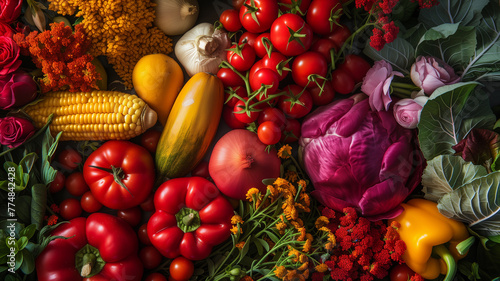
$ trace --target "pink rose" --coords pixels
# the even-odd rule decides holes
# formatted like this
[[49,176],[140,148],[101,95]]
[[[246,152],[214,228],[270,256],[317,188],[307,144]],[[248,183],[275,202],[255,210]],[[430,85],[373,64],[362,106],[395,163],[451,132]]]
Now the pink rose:
[[376,61],[371,69],[367,73],[364,79],[360,90],[369,96],[369,103],[372,110],[381,111],[385,109],[387,111],[392,100],[390,96],[390,86],[394,76],[398,76],[402,77],[403,75],[401,72],[393,71],[392,67],[387,61],[382,60],[380,61]]
[[6,75],[13,72],[18,69],[22,62],[18,59],[20,55],[20,50],[17,44],[13,40],[12,38],[4,36],[0,36],[0,75]]
[[16,147],[20,145],[26,141],[30,137],[35,133],[35,129],[32,123],[26,119],[15,117],[6,117],[1,119],[0,120],[0,142],[2,145],[6,145],[10,148]]
[[36,98],[37,92],[37,85],[33,79],[31,75],[21,70],[18,70],[8,75],[0,76],[0,109],[6,109],[17,108],[22,106],[32,101]]
[[12,38],[14,33],[14,31],[9,25],[2,22],[0,22],[0,36],[4,36]]
[[395,119],[401,126],[405,128],[410,129],[416,128],[419,122],[422,109],[427,101],[428,97],[424,95],[423,96],[419,96],[414,99],[410,99],[408,98],[400,100],[395,104],[393,110]]
[[8,24],[13,22],[14,21],[20,16],[21,12],[22,0],[2,0],[0,3],[0,21]]
[[411,78],[414,84],[422,89],[424,93],[430,96],[434,91],[436,89],[442,86],[447,85],[454,84],[460,81],[460,77],[455,74],[453,68],[440,59],[428,56],[419,56],[414,63],[411,68]]

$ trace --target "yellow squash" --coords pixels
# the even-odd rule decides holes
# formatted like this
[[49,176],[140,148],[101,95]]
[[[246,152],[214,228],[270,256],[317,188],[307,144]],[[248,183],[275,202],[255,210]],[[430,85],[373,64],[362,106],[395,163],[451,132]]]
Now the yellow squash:
[[189,173],[199,162],[204,156],[207,151],[212,140],[216,133],[219,123],[224,101],[223,83],[215,76],[207,73],[200,72],[192,76],[182,89],[177,98],[173,106],[161,136],[157,147],[155,160],[158,176],[157,178],[160,183],[167,179],[184,176]]
[[151,54],[143,57],[138,61],[134,68],[132,75],[133,85],[137,95],[143,99],[151,108],[155,110],[158,115],[158,121],[164,126],[176,98],[184,83],[184,76],[181,68],[177,62],[172,58],[163,54]]

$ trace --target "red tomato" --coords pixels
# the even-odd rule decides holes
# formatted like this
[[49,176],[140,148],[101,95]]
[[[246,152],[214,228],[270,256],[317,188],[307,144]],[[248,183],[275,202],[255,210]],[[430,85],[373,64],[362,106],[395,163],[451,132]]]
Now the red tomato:
[[146,212],[151,212],[155,210],[154,203],[154,192],[152,192],[140,205],[141,209]]
[[209,178],[210,176],[208,168],[210,162],[203,160],[191,171],[191,175],[193,176],[197,176],[205,178]]
[[77,199],[71,198],[67,198],[61,202],[59,206],[60,212],[61,217],[66,220],[70,220],[74,218],[79,217],[82,213],[82,209],[80,203]]
[[81,196],[86,192],[89,190],[89,186],[86,183],[83,174],[80,172],[74,172],[67,177],[65,181],[65,186],[67,190],[71,195],[76,196]]
[[72,148],[66,148],[59,153],[57,159],[64,169],[69,170],[73,170],[77,168],[80,164],[82,161],[82,155],[76,150]]
[[389,276],[391,281],[405,281],[410,280],[410,278],[416,273],[405,264],[397,264],[391,269],[390,274]]
[[258,126],[257,132],[259,140],[263,143],[267,145],[272,145],[278,143],[281,138],[281,130],[279,126],[273,122],[271,121],[266,121],[264,122]]
[[254,76],[257,71],[263,68],[263,59],[256,61],[249,71],[249,76],[248,74],[249,80],[251,80],[253,76]]
[[239,99],[235,96],[242,97],[240,98],[248,97],[248,95],[244,86],[237,86],[233,87],[226,87],[225,90],[225,105],[232,107],[234,107],[234,106]]
[[60,171],[57,171],[56,175],[53,181],[51,182],[49,186],[49,190],[51,193],[55,193],[62,190],[64,188],[65,184],[65,178],[64,174]]
[[319,39],[313,43],[310,50],[313,51],[317,52],[323,55],[325,58],[327,62],[331,62],[331,53],[330,55],[331,50],[338,51],[338,48],[333,41],[326,38],[321,38]]
[[342,14],[342,4],[337,0],[312,0],[306,15],[306,20],[315,34],[326,35],[334,31],[338,26],[338,22],[339,18]]
[[149,129],[141,135],[140,142],[141,146],[142,146],[152,153],[155,153],[159,139],[161,135],[161,131],[154,129]]
[[347,39],[351,36],[351,32],[347,26],[343,25],[342,25],[338,27],[333,31],[333,32],[327,35],[327,38],[335,43],[336,46],[340,49]]
[[155,176],[154,162],[151,154],[143,147],[128,141],[118,141],[112,140],[105,143],[91,154],[86,161],[83,170],[84,177],[92,192],[98,201],[105,206],[112,209],[126,209],[140,204],[148,197],[153,187]]
[[247,31],[242,34],[238,42],[240,44],[246,43],[252,47],[253,48],[254,48],[256,40],[259,35],[259,34],[252,33]]
[[150,273],[146,278],[145,281],[168,281],[168,280],[165,276],[160,273],[156,272],[152,272],[154,273]]
[[307,23],[299,16],[295,14],[284,14],[274,21],[271,28],[270,36],[273,46],[280,52],[286,56],[296,56],[301,54],[308,50],[312,44],[313,32]]
[[353,79],[354,79],[355,83],[357,83],[361,82],[368,71],[371,67],[370,62],[369,64],[366,60],[359,56],[354,54],[348,54],[345,59],[338,67],[339,68],[350,74]]
[[236,118],[234,113],[233,111],[234,107],[224,106],[223,109],[222,116],[226,124],[232,129],[241,129],[245,128],[247,124],[240,121]]
[[244,80],[236,73],[231,69],[229,68],[220,68],[217,74],[217,76],[222,82],[224,86],[225,87],[229,87],[244,86],[245,84]]
[[235,9],[228,9],[224,11],[223,11],[219,19],[223,26],[226,30],[231,32],[235,32],[242,28],[242,27],[239,16],[239,11]]
[[261,58],[262,58],[267,55],[267,53],[266,46],[269,50],[272,46],[270,39],[270,33],[266,32],[261,34],[256,38],[254,46],[253,45],[256,55]]
[[262,61],[262,67],[271,69],[276,72],[279,76],[280,81],[284,79],[288,74],[290,70],[288,60],[285,56],[278,52],[273,52],[272,51],[271,56],[265,55],[261,61]]
[[[277,92],[279,85],[279,77],[276,71],[266,68],[262,68],[255,73],[250,80],[250,85],[253,92],[258,91],[256,90],[262,89],[262,91],[257,97],[258,101],[266,99],[269,95],[273,95]],[[264,87],[268,87],[264,91]]]
[[323,87],[323,91],[321,91],[321,88],[316,85],[313,87],[309,89],[309,91],[313,100],[313,104],[316,106],[319,106],[328,104],[333,101],[333,100],[335,96],[335,92],[330,81],[325,81],[327,82],[322,85]]
[[301,130],[301,125],[299,121],[295,119],[293,119],[287,118],[286,126],[282,134],[281,141],[285,143],[291,143],[296,141],[300,138]]
[[280,109],[272,107],[268,107],[263,110],[259,115],[258,122],[259,125],[263,123],[263,122],[270,121],[276,124],[280,129],[281,130],[285,128],[286,120],[285,114]]
[[234,44],[227,53],[227,59],[230,64],[238,71],[242,72],[247,70],[251,68],[255,61],[256,55],[255,57],[255,52],[251,46],[247,44],[243,44],[239,45]]
[[239,14],[242,25],[247,31],[255,33],[260,33],[264,32],[270,28],[274,21],[278,17],[279,7],[277,1],[273,0],[245,0],[245,5],[240,8],[240,12]]
[[146,246],[141,249],[139,253],[139,257],[141,260],[144,267],[144,268],[148,269],[152,269],[160,265],[161,261],[162,261],[163,257],[161,254],[155,247],[151,246]]
[[152,244],[147,233],[147,223],[143,223],[139,228],[137,233],[139,241],[143,244],[146,245],[152,245]]
[[[245,101],[242,100],[238,101],[235,105],[233,111],[236,118],[238,120],[241,122],[248,124],[253,122],[257,120],[258,117],[260,112],[256,111],[251,111],[248,107],[246,111],[241,111],[246,109],[245,108],[245,102],[249,98],[245,98]],[[250,105],[254,103],[253,101],[250,101],[249,104]]]
[[91,192],[92,191],[86,191],[82,196],[80,202],[82,208],[85,212],[89,213],[93,213],[98,211],[102,208],[102,204],[98,201],[95,198]]
[[280,4],[280,10],[284,12],[291,11],[291,13],[294,13],[305,14],[310,4],[311,0],[303,0],[299,1],[295,0],[277,0]]
[[[309,51],[302,54],[295,58],[292,64],[292,76],[295,83],[300,86],[309,88],[313,87],[316,83],[308,80],[309,75],[318,75],[322,77],[326,77],[328,69],[328,65],[326,59],[321,54],[316,52]],[[324,80],[320,78],[315,78],[320,82]]]
[[342,69],[335,69],[332,73],[331,83],[333,88],[335,92],[342,94],[347,94],[351,93],[354,89],[355,85],[355,82],[352,76],[348,73]]
[[231,3],[234,9],[239,10],[243,4],[244,2],[244,0],[231,0]]
[[132,227],[137,226],[140,222],[142,218],[142,212],[140,206],[136,206],[131,208],[120,210],[117,212],[117,216],[123,219],[129,223]]
[[181,256],[176,258],[175,258],[170,265],[169,269],[170,275],[174,280],[179,281],[186,281],[190,279],[194,272],[194,266],[193,262]]
[[304,89],[297,85],[289,85],[286,87],[287,95],[280,96],[280,99],[278,103],[278,107],[288,116],[292,118],[300,118],[306,115],[311,111],[313,104],[312,98],[308,90]]

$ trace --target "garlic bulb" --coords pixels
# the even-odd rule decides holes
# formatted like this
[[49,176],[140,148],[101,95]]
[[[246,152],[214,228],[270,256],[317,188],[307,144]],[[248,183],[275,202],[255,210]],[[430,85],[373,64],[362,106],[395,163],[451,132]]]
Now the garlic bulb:
[[184,34],[175,45],[175,55],[190,77],[199,72],[217,73],[219,66],[222,61],[226,61],[226,49],[229,48],[231,43],[227,33],[221,30],[215,30],[212,24],[208,23],[200,23]]
[[199,14],[199,6],[197,0],[156,0],[155,16],[156,14],[155,23],[166,35],[174,36],[182,34],[194,26]]

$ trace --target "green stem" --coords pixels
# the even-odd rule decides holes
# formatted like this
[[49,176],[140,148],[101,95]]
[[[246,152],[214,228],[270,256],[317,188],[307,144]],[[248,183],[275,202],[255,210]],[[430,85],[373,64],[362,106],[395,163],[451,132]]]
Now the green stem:
[[441,257],[442,260],[446,263],[447,267],[447,272],[445,277],[442,281],[452,281],[457,271],[456,262],[451,254],[447,248],[443,245],[438,245],[433,248],[433,253],[434,253]]
[[456,247],[457,250],[460,255],[465,255],[472,245],[474,244],[475,240],[475,236],[470,236],[470,237],[459,243]]
[[406,83],[398,82],[394,82],[394,80],[391,84],[392,87],[403,89],[407,89],[415,91],[419,91],[420,89],[420,88],[414,85]]

